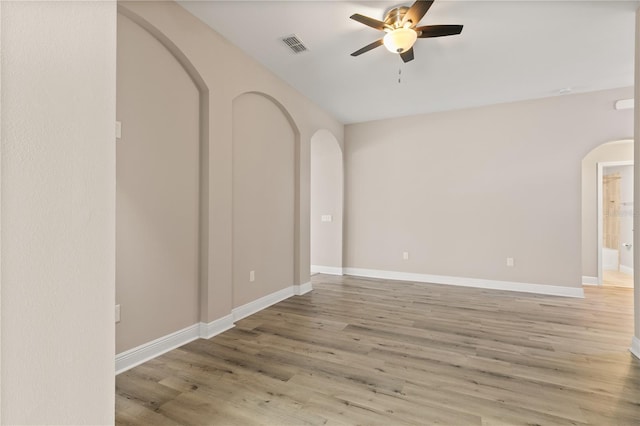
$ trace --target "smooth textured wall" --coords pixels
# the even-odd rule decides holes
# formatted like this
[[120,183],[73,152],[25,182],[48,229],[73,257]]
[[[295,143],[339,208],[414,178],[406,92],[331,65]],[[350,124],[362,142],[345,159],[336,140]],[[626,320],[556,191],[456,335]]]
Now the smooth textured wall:
[[[635,65],[634,108],[634,143],[637,144],[640,137],[640,41],[640,8],[636,12]],[[631,351],[638,358],[640,358],[640,274],[634,274],[634,337],[632,338]],[[640,173],[634,173],[634,199],[640,200]],[[634,165],[640,165],[640,149],[634,149]],[[634,247],[639,247],[640,243],[640,232],[634,232]],[[636,249],[634,252],[634,265],[640,264],[640,250]],[[634,229],[640,229],[640,215],[634,215]]]
[[[633,111],[615,111],[614,101],[634,96],[631,88],[618,89],[491,106],[481,108],[348,125],[345,130],[346,193],[346,263],[349,267],[573,287],[581,287],[581,164],[586,153],[604,142],[629,138],[633,131]],[[506,267],[506,257],[515,258],[515,267]],[[409,260],[403,260],[402,251],[410,252]]]
[[114,420],[115,143],[116,2],[1,2],[2,18],[2,129],[2,225],[2,306],[1,423],[9,425],[40,424],[112,424]]
[[[311,197],[310,201],[311,219],[310,227],[311,237],[311,268],[313,273],[314,268],[321,271],[333,271],[338,272],[342,267],[342,260],[343,200],[343,166],[342,149],[333,135],[325,130],[320,130],[311,139]],[[330,215],[333,219],[329,222],[320,220],[324,215]]]
[[116,301],[121,307],[121,322],[116,325],[116,349],[119,353],[199,322],[199,283],[198,278],[199,234],[199,92],[190,76],[174,56],[148,32],[122,14],[118,14],[117,85],[117,120],[122,123],[122,137],[117,141],[116,207]]
[[[294,179],[296,134],[288,119],[273,101],[261,95],[249,93],[239,96],[233,103],[233,306],[238,307],[285,288],[294,285]],[[254,271],[254,281],[250,281],[250,271]]]
[[[2,139],[2,103],[0,99],[0,422],[2,421],[2,376],[1,371],[2,367],[2,320],[1,309],[2,303],[1,299],[2,287],[2,270],[1,266],[2,252],[2,246],[1,242],[2,238],[2,234],[1,203],[2,193],[1,189],[2,185],[2,149],[1,145]],[[0,5],[0,51],[2,44],[2,8]],[[2,78],[0,78],[0,98],[2,97]],[[0,60],[0,77],[2,74],[2,60]]]
[[622,161],[633,161],[634,151],[633,140],[609,142],[597,147],[588,153],[582,160],[582,199],[581,203],[582,207],[582,276],[593,278],[598,276],[597,263],[598,256],[597,225],[597,163],[601,162]]

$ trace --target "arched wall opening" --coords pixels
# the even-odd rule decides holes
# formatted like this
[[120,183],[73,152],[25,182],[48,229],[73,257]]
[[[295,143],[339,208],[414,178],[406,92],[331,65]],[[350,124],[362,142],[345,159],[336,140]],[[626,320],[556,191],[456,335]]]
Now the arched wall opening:
[[[207,252],[201,235],[206,235],[208,198],[208,89],[195,68],[176,46],[143,19],[122,7],[118,7],[117,118],[122,124],[122,135],[116,146],[116,302],[121,308],[121,320],[116,326],[116,354],[125,353],[131,349],[190,326],[200,321],[202,294],[207,288],[206,258]],[[149,294],[153,294],[153,303],[148,303]]]
[[320,273],[342,275],[343,261],[343,222],[344,176],[343,153],[335,136],[329,130],[321,129],[312,135],[310,149],[310,255],[311,273]]
[[[601,183],[598,174],[598,167],[604,164],[621,164],[621,162],[633,162],[634,154],[634,142],[630,139],[625,139],[605,143],[591,150],[582,160],[582,178],[581,182],[582,192],[581,202],[582,230],[582,280],[584,284],[597,285],[602,284],[602,265],[603,261],[600,247],[602,236],[599,232],[599,209],[598,194]],[[620,219],[632,222],[632,214],[627,217],[621,217]],[[622,201],[628,203],[634,200],[626,200]],[[633,209],[632,203],[629,207]],[[626,249],[621,247],[621,251]]]
[[299,224],[298,216],[299,206],[299,131],[286,109],[270,96],[255,91],[239,95],[233,101],[232,111],[233,227],[233,309],[296,285]]
[[[157,339],[149,339],[139,346],[116,354],[116,371],[121,372],[170,349],[199,337],[209,338],[233,327],[234,322],[294,294],[304,294],[312,289],[309,277],[309,153],[311,136],[320,128],[329,130],[340,140],[344,127],[262,68],[247,68],[244,55],[175,3],[133,2],[118,4],[118,11],[141,27],[174,56],[187,73],[200,93],[200,137],[199,296],[198,319],[186,328],[175,328]],[[272,251],[287,250],[289,257],[259,266],[245,255],[251,251],[237,250],[238,238],[234,238],[234,223],[236,227],[236,237],[240,234],[236,213],[239,201],[237,187],[234,194],[234,144],[237,164],[238,133],[265,120],[262,114],[238,114],[238,102],[247,102],[275,119],[267,125],[266,133],[257,135],[251,142],[262,140],[280,148],[289,145],[284,163],[269,160],[270,152],[262,156],[268,173],[265,179],[254,179],[257,173],[254,169],[239,177],[237,166],[235,184],[245,179],[269,188],[288,188],[282,192],[284,215],[274,215],[266,226],[260,217],[256,217],[256,232],[241,242],[254,245],[269,257],[272,253],[265,249],[266,236],[281,222],[288,222],[287,229],[279,234],[278,246]],[[285,171],[287,175],[286,184],[269,186],[266,182]],[[121,328],[130,317],[132,307],[123,305]],[[278,196],[272,196],[258,208],[279,203]],[[262,282],[270,273],[271,269],[278,269],[278,278]],[[130,137],[131,126],[123,121],[123,136]],[[225,66],[220,66],[218,59],[222,54],[226,59]],[[146,303],[155,304],[155,292]],[[238,68],[247,71],[236,79]],[[204,41],[211,47],[200,49]],[[211,95],[209,87],[215,89],[215,96]],[[145,58],[146,52],[140,52],[140,58]],[[241,267],[244,272],[233,272]]]

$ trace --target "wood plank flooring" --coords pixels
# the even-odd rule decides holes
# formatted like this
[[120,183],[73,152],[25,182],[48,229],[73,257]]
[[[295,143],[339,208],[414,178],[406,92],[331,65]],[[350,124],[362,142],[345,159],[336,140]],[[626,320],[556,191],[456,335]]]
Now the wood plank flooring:
[[447,286],[320,275],[312,277],[314,292],[294,297],[238,322],[237,327],[209,340],[197,340],[116,377],[116,423],[120,425],[353,425],[443,424],[448,425],[640,425],[640,362],[628,352],[633,330],[633,289],[585,287],[585,300]]
[[603,285],[606,286],[633,288],[634,287],[633,276],[619,271],[607,270],[603,270]]

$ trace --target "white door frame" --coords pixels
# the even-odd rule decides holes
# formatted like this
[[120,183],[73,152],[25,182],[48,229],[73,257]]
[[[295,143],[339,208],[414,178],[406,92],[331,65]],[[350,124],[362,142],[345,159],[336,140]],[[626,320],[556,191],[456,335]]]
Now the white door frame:
[[603,193],[602,189],[603,185],[603,168],[608,167],[634,165],[634,161],[630,160],[625,161],[620,161],[598,162],[597,165],[597,255],[598,285],[603,286],[603,261],[602,257],[603,241],[603,228],[602,224],[603,214]]

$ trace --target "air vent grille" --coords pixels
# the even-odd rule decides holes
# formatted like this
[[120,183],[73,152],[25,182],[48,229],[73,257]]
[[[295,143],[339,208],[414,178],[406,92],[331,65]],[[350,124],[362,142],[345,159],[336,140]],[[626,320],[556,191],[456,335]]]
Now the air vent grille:
[[307,51],[308,49],[298,37],[294,33],[293,35],[287,36],[282,38],[283,43],[290,49],[297,54]]

